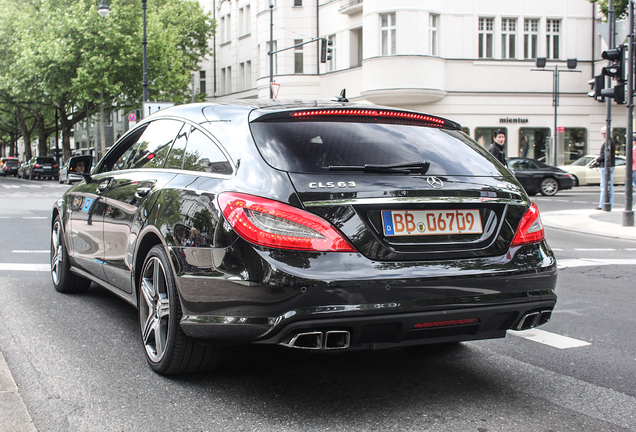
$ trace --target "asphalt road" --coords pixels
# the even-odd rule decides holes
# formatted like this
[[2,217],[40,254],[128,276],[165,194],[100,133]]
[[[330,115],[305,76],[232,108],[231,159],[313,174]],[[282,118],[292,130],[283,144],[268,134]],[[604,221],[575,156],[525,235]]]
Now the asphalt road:
[[[48,181],[31,181],[0,178],[0,348],[19,388],[19,392],[38,431],[385,431],[636,431],[636,342],[634,337],[636,300],[633,293],[636,268],[620,265],[568,267],[560,270],[558,286],[559,301],[552,321],[533,334],[514,332],[504,339],[465,343],[456,346],[320,355],[276,347],[253,346],[228,350],[220,367],[212,373],[168,378],[155,375],[145,363],[139,335],[136,309],[94,284],[86,295],[61,295],[52,288],[49,272],[36,269],[48,264],[50,207],[67,187]],[[636,258],[636,242],[547,229],[548,241],[559,259],[604,258]],[[596,207],[598,193],[564,192],[552,198],[535,197],[541,212],[589,205]]]

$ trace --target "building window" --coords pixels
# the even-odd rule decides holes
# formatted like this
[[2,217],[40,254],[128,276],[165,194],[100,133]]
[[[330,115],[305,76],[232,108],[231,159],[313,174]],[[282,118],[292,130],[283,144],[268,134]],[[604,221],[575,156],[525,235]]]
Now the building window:
[[302,5],[302,0],[294,0],[294,7],[301,7]]
[[537,56],[538,36],[539,23],[539,19],[524,19],[524,59],[535,59]]
[[226,94],[228,94],[232,93],[232,70],[231,66],[228,66],[226,69],[226,86],[227,84],[226,90]]
[[350,31],[350,67],[356,67],[361,66],[362,60],[363,47],[362,40],[362,28],[358,28]]
[[251,62],[252,61],[246,61],[245,64],[245,88],[248,89],[252,88],[251,75],[252,77]]
[[245,90],[245,65],[243,62],[239,64],[238,87],[238,91],[242,91]]
[[493,58],[493,49],[494,27],[494,18],[479,18],[479,33],[478,37],[479,45],[479,58]]
[[238,13],[239,36],[243,36],[249,34],[251,30],[250,27],[250,5],[246,5],[245,7],[239,8]]
[[[503,129],[508,138],[508,133],[507,128],[503,127],[476,127],[475,130],[475,140],[483,147],[487,149],[492,145],[493,141],[493,132],[498,129]],[[503,147],[507,150],[508,146],[506,145]]]
[[251,32],[251,7],[250,5],[246,5],[244,9],[245,9],[245,18],[244,29],[245,33],[243,34],[250,34]]
[[336,70],[336,39],[335,35],[331,35],[327,37],[328,43],[329,41],[333,44],[332,45],[328,45],[332,50],[331,55],[331,59],[327,60],[327,68],[328,72],[331,72]]
[[224,38],[225,42],[230,42],[231,40],[231,14],[227,14],[225,18],[225,34]]
[[381,22],[381,43],[382,55],[396,55],[396,12],[390,13],[380,14]]
[[559,44],[559,37],[561,20],[548,19],[546,22],[546,57],[550,59],[560,59]]
[[225,93],[227,77],[226,76],[226,70],[225,68],[221,68],[220,87],[221,94]]
[[[267,55],[268,59],[268,63],[267,61],[268,67],[269,65],[270,58],[273,63],[273,74],[276,75],[278,74],[277,61],[278,54],[275,54],[272,56]],[[277,51],[277,41],[272,41],[273,47],[271,50],[273,52]],[[268,42],[266,45],[267,49],[267,53],[269,53],[270,45]],[[267,75],[269,75],[269,70],[268,68]]]
[[[294,74],[303,74],[303,45],[294,47],[294,67],[295,65]],[[303,39],[294,39],[294,45],[298,45],[303,43]]]
[[206,92],[206,73],[205,71],[201,71],[199,72],[200,78],[200,87],[199,92],[205,94]]
[[438,56],[438,31],[439,15],[431,14],[429,16],[429,54],[432,56]]
[[538,159],[545,158],[548,147],[548,142],[551,135],[551,130],[548,128],[519,128],[519,149],[518,153],[519,157],[526,157],[534,159]]
[[501,32],[502,30],[502,59],[516,59],[516,44],[517,20],[513,18],[503,18],[502,21]]

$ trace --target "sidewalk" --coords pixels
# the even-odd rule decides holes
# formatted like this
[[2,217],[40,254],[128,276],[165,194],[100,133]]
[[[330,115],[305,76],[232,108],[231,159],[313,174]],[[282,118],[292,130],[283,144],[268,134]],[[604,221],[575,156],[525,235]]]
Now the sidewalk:
[[8,368],[2,353],[0,351],[0,431],[23,432],[35,432],[36,430],[29,415],[25,405],[19,393],[15,382]]

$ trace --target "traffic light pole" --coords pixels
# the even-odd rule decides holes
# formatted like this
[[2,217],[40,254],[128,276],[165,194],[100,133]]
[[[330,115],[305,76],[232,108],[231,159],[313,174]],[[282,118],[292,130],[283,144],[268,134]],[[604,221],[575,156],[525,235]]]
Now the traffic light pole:
[[628,88],[627,93],[627,122],[626,145],[626,163],[625,198],[625,209],[623,213],[623,226],[634,226],[633,197],[633,175],[632,171],[633,151],[633,111],[634,105],[633,101],[634,91],[634,62],[635,58],[634,53],[634,2],[629,0],[629,26],[628,53],[628,59],[627,84]]
[[[606,104],[606,129],[604,149],[604,167],[603,171],[604,177],[604,201],[602,204],[602,211],[611,212],[610,191],[612,186],[611,181],[611,166],[609,165],[611,161],[611,144],[612,140],[611,127],[611,108],[612,99],[607,97]],[[609,50],[615,49],[615,36],[614,32],[615,22],[614,23],[615,12],[613,6],[613,0],[609,0],[608,11],[609,34],[608,41],[608,46]],[[608,88],[611,87],[611,78],[607,77],[609,84]]]

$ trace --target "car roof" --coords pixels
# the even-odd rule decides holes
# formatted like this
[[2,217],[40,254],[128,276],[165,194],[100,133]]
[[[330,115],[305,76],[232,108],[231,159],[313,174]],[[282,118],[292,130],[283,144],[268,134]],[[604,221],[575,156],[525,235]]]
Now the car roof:
[[[163,109],[144,119],[143,123],[156,119],[170,117],[185,118],[198,124],[208,122],[226,120],[238,115],[247,116],[253,111],[257,112],[255,117],[252,113],[252,119],[267,114],[302,109],[365,109],[395,111],[417,114],[423,114],[419,112],[390,107],[368,104],[325,101],[281,100],[259,99],[246,99],[248,100],[225,101],[210,103],[193,103],[175,106]],[[446,128],[461,130],[461,124],[447,119],[435,116],[431,116],[445,120]]]

